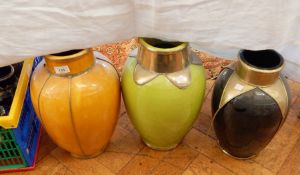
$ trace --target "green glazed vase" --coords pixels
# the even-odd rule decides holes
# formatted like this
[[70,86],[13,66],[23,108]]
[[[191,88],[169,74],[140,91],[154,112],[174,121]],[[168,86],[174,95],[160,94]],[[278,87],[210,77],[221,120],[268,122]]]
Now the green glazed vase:
[[201,62],[194,53],[189,51],[188,44],[179,42],[167,42],[156,39],[146,38],[140,38],[139,41],[140,44],[137,56],[129,56],[125,64],[122,76],[122,84],[123,96],[127,112],[135,128],[138,132],[147,146],[153,149],[162,150],[168,150],[176,147],[190,129],[197,117],[203,102],[205,91],[205,76],[204,69]]

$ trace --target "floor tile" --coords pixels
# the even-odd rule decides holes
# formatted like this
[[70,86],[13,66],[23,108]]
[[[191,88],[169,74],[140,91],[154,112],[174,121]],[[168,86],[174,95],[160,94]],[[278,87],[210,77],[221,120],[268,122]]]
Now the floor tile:
[[49,153],[57,147],[56,145],[48,135],[44,129],[42,132],[41,140],[40,141],[40,145],[38,153],[39,157],[38,155],[38,161],[39,161],[49,154]]
[[259,154],[254,160],[270,170],[274,173],[278,172],[281,166],[287,158],[290,152],[296,143],[300,135],[300,128],[296,129],[288,123],[285,123],[276,135],[265,149],[259,153]]
[[237,174],[246,175],[269,175],[273,174],[271,171],[259,164],[250,159],[248,160],[238,160],[228,156],[223,153],[219,147],[216,141],[210,137],[195,129],[192,129],[187,135],[185,138],[184,143],[188,145],[197,150],[206,156],[211,158],[213,161]]
[[300,174],[300,141],[300,137],[292,150],[289,154],[288,157],[284,163],[280,168],[280,170],[278,174],[279,175],[298,175]]
[[151,174],[152,175],[181,175],[183,172],[183,170],[177,167],[166,162],[161,162],[153,171]]
[[[300,131],[299,128],[297,128],[293,127],[290,123],[286,122],[278,132],[266,148],[261,152],[258,155],[254,160],[270,170],[276,174],[279,170],[284,161],[287,159],[289,154],[293,148],[297,141],[300,135]],[[294,117],[289,115],[287,121],[286,119],[287,122],[289,118]]]
[[203,113],[207,115],[208,116],[212,116],[211,107],[211,99],[207,98],[204,100],[204,102],[201,109],[201,113]]
[[143,156],[137,155],[139,156],[136,156],[121,170],[119,174],[122,175],[146,175],[151,174],[152,171],[159,165],[160,161],[157,159],[147,156]]
[[66,167],[76,174],[81,175],[92,175],[96,174],[103,175],[110,175],[114,174],[107,168],[96,160],[96,158],[88,159],[80,159],[74,158],[67,152],[59,148],[57,148],[51,152],[51,155],[55,157],[58,160]]
[[193,126],[196,129],[211,137],[216,138],[214,131],[213,125],[212,124],[213,120],[212,116],[205,113],[201,112],[198,117]]
[[142,142],[139,136],[136,132],[130,132],[129,134],[113,142],[111,146],[107,147],[106,151],[117,152],[132,154],[135,154],[139,152],[145,145]]
[[209,158],[202,154],[199,154],[198,156],[192,163],[188,168],[183,174],[184,175],[233,175],[234,173],[229,170],[221,166]]
[[52,175],[74,175],[75,173],[73,172],[68,168],[62,164],[61,164],[55,168],[53,173],[50,174]]
[[145,156],[146,156],[160,160],[161,160],[166,156],[167,156],[170,151],[158,151],[150,148],[146,146],[138,153],[138,155]]
[[51,155],[47,155],[47,156],[43,158],[40,162],[39,161],[35,170],[36,171],[35,173],[34,171],[30,171],[22,173],[20,174],[27,175],[32,175],[36,174],[36,172],[39,172],[39,174],[42,174],[49,175],[55,172],[56,171],[56,167],[60,166],[60,162],[52,156]]
[[107,151],[97,157],[96,160],[98,161],[113,172],[114,173],[118,173],[133,157],[133,155],[131,154],[126,153],[114,152]]
[[177,148],[170,151],[163,159],[163,161],[167,162],[172,165],[179,168],[183,169],[187,168],[188,165],[196,158],[199,153],[197,151],[190,147],[183,144],[179,144]]

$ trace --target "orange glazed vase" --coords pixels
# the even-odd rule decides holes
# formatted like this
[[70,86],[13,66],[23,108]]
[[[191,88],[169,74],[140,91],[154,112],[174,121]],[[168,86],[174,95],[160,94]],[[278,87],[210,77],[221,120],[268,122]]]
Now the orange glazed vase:
[[120,86],[119,77],[113,66],[107,61],[103,59],[95,59],[92,49],[84,49],[82,50],[73,50],[45,56],[43,61],[38,65],[33,74],[30,87],[31,92],[31,96],[35,110],[46,131],[58,146],[70,152],[74,157],[81,158],[89,158],[94,157],[101,153],[109,141],[115,128],[119,112],[120,104]]

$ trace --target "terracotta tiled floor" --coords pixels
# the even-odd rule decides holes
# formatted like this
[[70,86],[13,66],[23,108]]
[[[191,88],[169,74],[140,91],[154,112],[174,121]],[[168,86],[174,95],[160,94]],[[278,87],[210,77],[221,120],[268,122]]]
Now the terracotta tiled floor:
[[214,81],[208,79],[206,87],[206,99],[199,117],[194,126],[186,136],[182,142],[176,149],[169,151],[155,151],[148,148],[142,143],[137,133],[131,124],[129,120],[123,105],[121,111],[119,121],[113,136],[109,145],[104,153],[93,159],[81,160],[73,158],[65,151],[57,147],[49,138],[45,133],[42,137],[39,153],[36,170],[20,174],[32,174],[36,175],[53,174],[76,174],[80,175],[95,174],[102,174],[106,175],[115,174],[139,174],[143,175],[152,174],[159,174],[163,175],[180,174],[188,175],[193,174],[243,174],[248,175],[253,174],[257,175],[262,174],[266,175],[271,174],[300,174],[300,119],[297,118],[300,110],[300,84],[289,81],[292,91],[292,106],[286,122],[266,149],[261,152],[258,156],[249,160],[236,160],[222,153],[218,146],[213,132],[210,127],[211,121],[210,104],[212,88]]

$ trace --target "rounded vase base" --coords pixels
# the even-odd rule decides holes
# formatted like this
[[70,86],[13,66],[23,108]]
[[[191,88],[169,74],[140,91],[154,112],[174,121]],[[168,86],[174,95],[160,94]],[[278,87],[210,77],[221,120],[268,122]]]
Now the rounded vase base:
[[160,151],[166,151],[176,148],[178,144],[173,145],[166,147],[161,147],[153,145],[145,141],[144,142],[149,148]]
[[219,140],[217,145],[219,146],[223,153],[224,153],[228,156],[236,159],[243,160],[250,159],[256,156],[257,155],[252,155],[248,157],[238,157],[231,154],[224,149],[219,142]]
[[230,157],[237,159],[242,160],[250,159],[256,156],[257,155],[252,155],[248,157],[239,157],[233,156],[233,155],[229,153],[221,147],[221,149],[223,152],[224,153]]
[[100,155],[104,150],[102,150],[94,154],[90,155],[80,155],[72,153],[70,153],[72,157],[79,159],[89,159],[94,158]]

